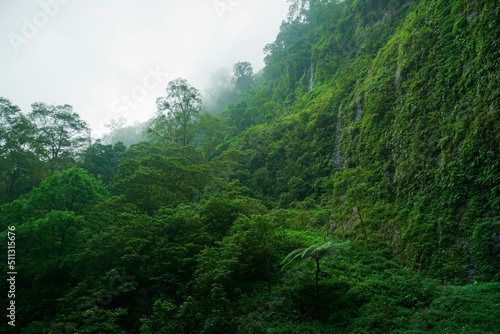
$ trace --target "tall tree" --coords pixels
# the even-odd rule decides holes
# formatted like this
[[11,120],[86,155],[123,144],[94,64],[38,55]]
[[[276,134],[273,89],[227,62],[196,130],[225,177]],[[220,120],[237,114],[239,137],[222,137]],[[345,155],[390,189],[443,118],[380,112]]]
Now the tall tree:
[[69,160],[84,149],[90,143],[90,130],[86,122],[80,119],[79,115],[73,112],[72,106],[68,105],[50,105],[43,103],[34,103],[32,106],[32,112],[28,116],[37,129],[34,137],[36,151],[42,160],[50,162],[52,171],[60,168],[63,160]]
[[240,94],[244,91],[250,86],[252,85],[253,81],[253,74],[254,76],[253,69],[251,63],[244,61],[246,62],[239,62],[233,65],[233,81],[235,84],[237,93]]
[[122,118],[112,120],[105,126],[111,131],[104,135],[102,139],[102,144],[109,144],[113,145],[117,144],[121,142],[124,146],[129,147],[134,144],[138,143],[146,139],[145,135],[144,130],[148,123],[143,123],[135,121],[133,125],[126,125],[126,119],[122,117]]
[[314,260],[316,265],[315,278],[315,304],[318,308],[318,298],[319,284],[318,286],[320,267],[320,260],[324,257],[338,257],[342,256],[342,253],[349,251],[350,247],[350,242],[334,243],[330,241],[320,245],[312,245],[308,247],[304,248],[297,249],[288,254],[286,258],[282,261],[283,269],[291,264],[296,262],[305,260],[310,261]]
[[45,174],[43,165],[32,151],[32,139],[35,129],[31,123],[21,112],[19,108],[6,99],[0,97],[0,203],[11,200],[29,191],[32,187],[37,186]]
[[85,152],[80,167],[92,174],[96,179],[101,180],[106,186],[110,181],[114,175],[116,167],[121,161],[121,154],[127,150],[122,142],[112,145],[103,145],[99,139],[98,141],[92,144]]
[[[195,134],[195,128],[194,119],[199,115],[201,108],[201,94],[197,89],[191,86],[185,79],[177,78],[169,83],[166,90],[167,94],[165,97],[159,97],[157,100],[157,116],[153,121],[153,127],[148,128],[148,133],[154,136],[158,136],[164,141],[168,141],[173,139],[181,145],[188,145]],[[163,135],[157,130],[162,130],[163,127],[169,130]]]

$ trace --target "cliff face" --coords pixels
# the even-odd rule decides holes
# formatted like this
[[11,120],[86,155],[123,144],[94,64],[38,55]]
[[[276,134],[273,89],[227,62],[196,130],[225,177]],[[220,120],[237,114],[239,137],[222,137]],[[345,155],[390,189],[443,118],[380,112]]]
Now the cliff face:
[[490,279],[498,275],[500,264],[496,242],[500,229],[498,215],[500,208],[500,4],[496,1],[394,1],[359,0],[355,1],[305,1],[295,20],[284,23],[275,42],[268,45],[263,83],[245,95],[251,109],[262,111],[272,102],[283,107],[273,109],[265,123],[255,125],[239,135],[232,145],[240,149],[253,151],[251,162],[254,180],[258,184],[257,175],[265,174],[275,186],[268,190],[269,198],[278,198],[281,206],[306,206],[315,201],[331,206],[338,233],[352,239],[364,238],[360,222],[364,218],[369,243],[391,246],[395,257],[403,264],[415,269],[422,269],[443,278],[459,277],[465,280],[480,276]]

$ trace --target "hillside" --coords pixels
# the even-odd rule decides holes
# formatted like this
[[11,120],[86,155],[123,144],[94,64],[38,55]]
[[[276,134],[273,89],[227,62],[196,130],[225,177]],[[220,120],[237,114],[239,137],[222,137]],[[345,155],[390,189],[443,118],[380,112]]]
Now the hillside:
[[[355,208],[362,212],[373,243],[390,245],[400,264],[443,278],[470,280],[485,275],[489,280],[498,273],[499,263],[494,254],[473,255],[488,242],[497,245],[500,180],[499,149],[499,119],[500,84],[498,69],[500,56],[498,7],[494,2],[406,1],[348,1],[337,4],[311,1],[301,19],[284,25],[278,39],[268,47],[266,74],[269,80],[248,97],[249,104],[260,111],[267,101],[262,95],[273,101],[285,103],[273,121],[252,127],[240,135],[232,145],[244,151],[252,151],[251,162],[254,179],[265,172],[270,178],[266,192],[282,207],[319,203],[334,210],[332,217],[344,237],[361,238]],[[474,259],[487,258],[495,263],[478,261]]]
[[[199,115],[201,96],[181,78],[168,84],[172,95],[158,100],[158,115],[144,126],[147,141],[130,146],[86,142],[87,129],[69,107],[34,104],[34,111],[26,117],[6,99],[0,99],[2,115],[0,225],[3,241],[15,233],[17,282],[16,328],[25,333],[498,333],[500,322],[500,3],[492,0],[404,0],[295,0],[276,40],[265,47],[265,70],[255,75],[242,61],[235,91],[223,96],[228,105],[215,113]],[[77,133],[60,141],[58,152],[39,119],[70,119],[64,127]],[[174,105],[170,96],[184,96],[183,104]],[[0,291],[9,291],[8,281],[2,280]],[[0,333],[9,333],[10,326],[1,326]],[[2,243],[2,253],[7,254],[7,243]]]

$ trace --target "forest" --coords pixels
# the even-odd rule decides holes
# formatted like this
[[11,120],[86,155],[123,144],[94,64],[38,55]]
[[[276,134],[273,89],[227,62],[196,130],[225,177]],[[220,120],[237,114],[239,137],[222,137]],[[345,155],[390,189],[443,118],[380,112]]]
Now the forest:
[[[71,106],[33,102],[31,111],[23,111],[6,97],[0,98],[0,245],[2,259],[1,295],[15,294],[15,316],[9,318],[11,304],[2,301],[4,317],[0,333],[203,333],[305,334],[338,333],[496,333],[500,332],[500,22],[500,2],[493,0],[294,0],[275,40],[265,47],[265,68],[255,73],[248,61],[234,63],[228,80],[212,87],[211,94],[203,94],[182,77],[169,82],[157,103],[156,115],[145,123],[133,128],[118,120],[110,125],[111,133],[101,140],[92,140],[89,126]],[[13,271],[17,272],[14,286],[9,279]]]

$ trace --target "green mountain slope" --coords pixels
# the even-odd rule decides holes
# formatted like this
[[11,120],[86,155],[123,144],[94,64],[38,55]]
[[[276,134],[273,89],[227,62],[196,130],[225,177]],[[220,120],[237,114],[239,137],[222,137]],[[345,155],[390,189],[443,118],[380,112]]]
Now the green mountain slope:
[[265,83],[246,95],[249,113],[261,112],[270,101],[281,103],[265,124],[255,125],[242,133],[232,145],[250,153],[254,184],[265,188],[263,198],[285,207],[308,204],[315,200],[332,207],[338,233],[363,238],[356,211],[360,211],[366,222],[370,243],[390,245],[401,264],[444,278],[498,278],[499,226],[496,221],[500,208],[500,115],[499,111],[500,91],[500,5],[494,1],[374,1],[302,1],[304,11],[298,11],[296,20],[284,24],[276,41],[266,47]]
[[[499,1],[293,0],[289,20],[283,23],[277,39],[266,47],[265,69],[255,76],[248,63],[239,62],[247,71],[236,90],[223,91],[234,102],[218,113],[184,117],[161,115],[145,124],[147,140],[127,148],[122,144],[67,145],[67,154],[51,166],[48,160],[37,156],[43,147],[28,139],[40,131],[5,98],[0,100],[2,165],[0,219],[1,251],[13,262],[3,264],[3,272],[18,271],[15,282],[0,279],[0,290],[15,294],[15,310],[8,309],[11,325],[0,326],[0,333],[11,333],[14,322],[21,333],[203,333],[315,334],[330,333],[497,333],[500,326],[500,114],[500,5]],[[190,87],[185,101],[198,97],[196,89]]]

